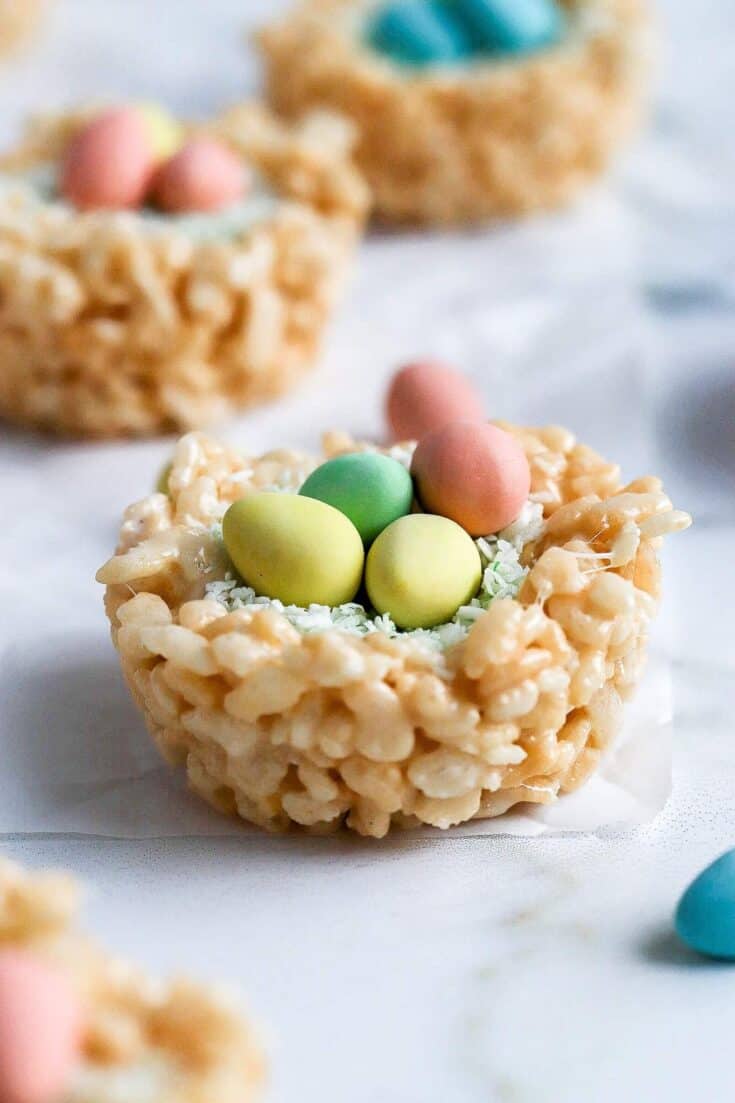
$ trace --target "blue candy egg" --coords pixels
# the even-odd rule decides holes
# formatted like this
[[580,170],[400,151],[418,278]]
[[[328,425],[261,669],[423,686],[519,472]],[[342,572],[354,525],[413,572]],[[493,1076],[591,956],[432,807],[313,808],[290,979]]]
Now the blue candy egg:
[[707,956],[735,962],[735,848],[723,855],[709,866],[696,878],[683,895],[676,911],[675,928],[678,935],[689,947]]
[[368,28],[367,39],[371,47],[404,65],[421,66],[457,62],[471,50],[469,40],[463,25],[452,17],[449,5],[437,0],[397,0],[381,7]]
[[561,38],[564,28],[564,18],[557,0],[453,0],[456,15],[465,25],[472,43],[477,51],[504,54],[523,54],[552,45]]

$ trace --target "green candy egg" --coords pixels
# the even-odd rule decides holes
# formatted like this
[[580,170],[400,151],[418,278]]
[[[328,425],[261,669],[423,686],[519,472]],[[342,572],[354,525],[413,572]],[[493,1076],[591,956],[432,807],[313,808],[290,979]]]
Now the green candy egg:
[[341,455],[322,464],[307,478],[300,491],[302,496],[322,501],[334,507],[350,519],[357,529],[364,543],[368,546],[392,522],[410,512],[413,498],[413,485],[411,476],[403,465],[390,457],[376,453],[363,452]]
[[242,580],[260,595],[278,599],[285,604],[306,607],[313,603],[334,606],[352,601],[360,585],[364,562],[364,550],[358,531],[346,516],[326,503],[292,494],[265,492],[251,495],[237,501],[230,506],[223,519],[223,537],[226,549]]
[[371,603],[378,612],[389,615],[398,627],[408,629],[433,627],[451,620],[458,608],[469,601],[480,588],[482,569],[479,551],[471,538],[459,525],[445,517],[427,514],[410,514],[394,522],[376,539],[367,557],[366,586]]

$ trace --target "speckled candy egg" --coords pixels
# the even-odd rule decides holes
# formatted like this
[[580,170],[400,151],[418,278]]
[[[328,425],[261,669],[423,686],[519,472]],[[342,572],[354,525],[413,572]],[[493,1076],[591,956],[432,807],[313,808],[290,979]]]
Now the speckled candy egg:
[[498,532],[515,520],[528,497],[530,489],[530,471],[527,458],[519,443],[508,433],[490,424],[475,424],[460,422],[445,426],[423,438],[414,452],[411,469],[422,506],[429,512],[451,518],[470,534],[477,536]]
[[386,414],[393,440],[416,440],[451,421],[482,421],[484,417],[482,401],[477,391],[467,378],[445,365],[432,362],[416,362],[403,367],[393,376],[386,399]]
[[679,937],[690,947],[700,953],[718,959],[735,961],[735,850],[730,850],[706,868],[694,881],[685,892],[676,910],[675,925]]
[[0,1100],[4,1103],[57,1103],[68,1083],[78,1057],[81,1034],[81,1013],[77,998],[69,982],[63,974],[30,953],[18,950],[0,951]]
[[242,198],[246,189],[246,172],[241,160],[225,145],[213,138],[199,137],[190,140],[169,160],[164,163],[156,174],[152,188],[152,195],[158,206],[169,212],[213,212],[226,208]]
[[404,629],[429,628],[451,620],[458,608],[469,601],[479,589],[482,570],[478,549],[466,532],[447,518],[425,514],[411,514],[394,522],[376,539],[367,557],[365,581],[370,602],[379,613],[389,615],[396,625]]
[[155,166],[155,160],[145,123],[140,113],[135,108],[120,108],[105,112],[93,120],[77,133],[68,146],[61,168],[59,186],[61,194],[81,210],[109,208],[114,209],[133,208],[142,204]]
[[413,484],[410,474],[400,462],[381,454],[363,452],[342,455],[325,462],[308,477],[300,490],[300,494],[328,503],[346,515],[356,527],[364,543],[368,545],[393,521],[410,512],[413,498]]
[[259,594],[305,608],[313,603],[336,606],[353,600],[360,586],[364,561],[363,544],[357,529],[344,514],[322,501],[294,494],[264,492],[251,495],[236,502],[226,512],[223,522],[223,538],[228,553],[242,579]]

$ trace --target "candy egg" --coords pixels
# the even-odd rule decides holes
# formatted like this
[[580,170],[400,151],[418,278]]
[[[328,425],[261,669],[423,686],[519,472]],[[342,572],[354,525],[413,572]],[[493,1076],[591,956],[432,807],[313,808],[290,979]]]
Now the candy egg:
[[457,18],[463,21],[476,48],[482,51],[495,53],[522,54],[553,44],[562,36],[564,22],[561,8],[555,0],[453,0]]
[[245,169],[239,158],[226,146],[213,138],[199,137],[190,140],[169,160],[162,165],[156,174],[152,187],[152,195],[155,201],[162,209],[173,212],[202,211],[215,211],[225,208],[238,200],[244,195],[246,186]]
[[458,59],[468,52],[469,44],[463,27],[452,19],[450,8],[446,5],[426,0],[398,0],[383,6],[377,13],[368,29],[368,41],[372,48],[391,57],[397,62],[412,65],[422,65],[444,63]]
[[364,452],[338,456],[321,465],[308,477],[300,490],[300,494],[326,502],[342,512],[353,522],[365,544],[370,544],[391,522],[411,511],[413,496],[413,484],[410,474],[400,462],[381,454]]
[[63,974],[30,953],[18,950],[0,951],[0,1098],[3,1103],[55,1103],[64,1094],[78,1057],[81,1034],[81,1013],[75,993]]
[[144,103],[137,105],[136,110],[142,118],[145,126],[148,139],[156,164],[159,164],[169,158],[181,148],[185,139],[184,128],[170,113],[156,103]]
[[429,434],[420,441],[414,453],[411,468],[420,502],[427,511],[451,518],[470,534],[477,536],[498,532],[516,519],[529,495],[531,478],[528,460],[519,443],[508,433],[490,424],[459,423],[448,425]]
[[484,417],[482,402],[478,393],[468,379],[448,366],[431,362],[417,362],[405,366],[394,375],[386,399],[386,414],[393,438],[399,440],[415,440],[452,421],[482,421]]
[[96,118],[81,130],[70,142],[61,169],[59,188],[62,195],[80,209],[112,208],[117,209],[136,207],[142,203],[154,168],[154,159],[145,124],[139,112],[132,108],[121,108],[105,112]]
[[678,935],[688,946],[702,954],[719,959],[735,961],[735,850],[730,850],[706,868],[694,881],[685,892],[676,910],[675,927]]
[[378,536],[368,553],[365,578],[368,595],[373,606],[380,614],[388,614],[398,627],[407,629],[432,627],[451,620],[458,608],[469,601],[479,589],[482,571],[480,556],[476,545],[463,529],[447,518],[426,514],[410,514],[395,521]]
[[223,536],[226,549],[243,580],[259,594],[280,600],[284,603],[305,607],[313,603],[334,606],[352,601],[360,585],[364,561],[363,544],[357,529],[343,513],[322,501],[294,494],[265,492],[251,495],[235,502],[226,512],[223,522]]

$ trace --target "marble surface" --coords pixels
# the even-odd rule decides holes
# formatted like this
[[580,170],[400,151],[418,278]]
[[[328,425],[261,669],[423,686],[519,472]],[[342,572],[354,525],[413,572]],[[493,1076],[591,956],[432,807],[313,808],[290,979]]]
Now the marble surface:
[[[121,840],[28,832],[2,837],[2,851],[34,865],[65,864],[90,880],[89,922],[104,941],[164,972],[185,967],[238,983],[268,1031],[272,1065],[269,1102],[440,1103],[614,1103],[630,1100],[724,1103],[732,1098],[731,1024],[735,999],[735,969],[698,960],[674,942],[670,921],[675,900],[693,873],[735,841],[735,647],[732,563],[735,546],[735,161],[732,65],[735,31],[729,0],[660,0],[668,39],[651,128],[608,181],[572,212],[479,234],[373,236],[362,249],[350,295],[334,324],[322,366],[296,396],[226,427],[226,436],[257,446],[285,440],[314,444],[318,428],[339,425],[363,434],[378,431],[383,382],[396,361],[426,351],[448,355],[478,379],[492,411],[509,418],[567,422],[603,451],[620,458],[626,474],[661,473],[677,506],[693,512],[696,526],[666,549],[667,590],[656,642],[675,672],[674,791],[656,822],[634,830],[531,840],[500,838],[385,841],[197,838]],[[92,574],[111,546],[122,506],[144,492],[171,444],[57,446],[5,428],[0,431],[0,494],[5,522],[0,551],[0,747],[23,730],[36,771],[26,784],[52,788],[69,733],[87,732],[92,757],[121,732],[145,734],[121,687]],[[89,96],[159,96],[188,111],[205,112],[255,86],[255,66],[242,52],[242,31],[285,5],[263,1],[57,0],[42,36],[29,53],[0,69],[3,139],[10,137],[25,111]],[[76,545],[62,538],[72,517],[79,529]]]

